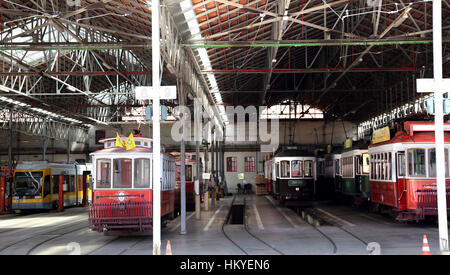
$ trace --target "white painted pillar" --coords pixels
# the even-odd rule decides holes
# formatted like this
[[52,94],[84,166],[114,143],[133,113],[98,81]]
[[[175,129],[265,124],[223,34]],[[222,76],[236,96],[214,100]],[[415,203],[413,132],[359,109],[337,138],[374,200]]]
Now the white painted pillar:
[[152,4],[151,8],[152,14],[152,83],[154,96],[152,104],[153,104],[153,113],[152,117],[153,121],[153,195],[153,255],[161,255],[161,183],[161,170],[160,121],[160,103],[159,99],[160,81],[160,25],[159,20],[160,14],[159,12],[160,0],[152,0]]
[[[443,252],[449,252],[448,239],[447,208],[446,203],[445,163],[444,150],[443,107],[443,89],[436,89],[434,93],[435,99],[435,132],[436,154],[436,170],[437,192],[438,214],[440,249]],[[436,83],[443,83],[442,62],[442,0],[433,0],[433,48],[434,78]]]

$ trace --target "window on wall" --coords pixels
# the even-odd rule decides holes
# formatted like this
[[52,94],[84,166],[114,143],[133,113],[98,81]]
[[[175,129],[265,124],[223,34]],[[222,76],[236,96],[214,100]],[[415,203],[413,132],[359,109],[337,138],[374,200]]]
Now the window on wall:
[[226,161],[227,165],[227,172],[237,172],[237,157],[227,157]]
[[409,176],[424,177],[426,176],[426,170],[425,153],[425,149],[409,149],[408,152],[408,170]]
[[245,157],[245,172],[255,172],[255,158],[251,156],[247,157]]

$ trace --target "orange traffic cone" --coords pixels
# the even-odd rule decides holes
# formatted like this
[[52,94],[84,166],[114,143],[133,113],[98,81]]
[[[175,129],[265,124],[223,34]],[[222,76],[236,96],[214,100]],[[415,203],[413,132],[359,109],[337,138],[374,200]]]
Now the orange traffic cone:
[[170,245],[170,240],[168,240],[166,247],[166,253],[164,254],[168,255],[172,255],[171,244]]
[[432,255],[430,249],[429,245],[428,244],[427,236],[424,233],[423,238],[422,254],[420,255]]

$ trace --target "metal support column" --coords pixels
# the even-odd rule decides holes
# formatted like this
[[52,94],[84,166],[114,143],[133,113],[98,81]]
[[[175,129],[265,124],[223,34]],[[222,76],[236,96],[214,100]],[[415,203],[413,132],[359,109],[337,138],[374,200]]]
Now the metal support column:
[[[204,186],[205,190],[204,197],[204,208],[207,212],[209,209],[209,179],[204,179]],[[208,140],[206,138],[206,143],[204,151],[205,165],[205,173],[210,173],[210,170],[208,166],[209,156]]]
[[70,139],[70,135],[68,135],[67,142],[67,163],[70,163],[70,150],[71,152],[70,144],[71,146]]
[[46,134],[47,130],[47,119],[45,119],[44,122],[43,126],[42,139],[42,160],[45,161],[46,159],[47,140]]
[[[185,132],[186,127],[183,127],[183,130],[181,144],[181,163],[180,170],[181,188],[180,192],[181,214],[181,221],[180,234],[186,234],[186,191],[185,168],[185,161],[186,157],[185,152]],[[180,94],[180,105],[184,106],[185,104],[185,95],[182,89],[179,94]],[[182,119],[184,125],[185,120],[186,120],[184,112],[183,115]]]
[[8,203],[8,210],[12,210],[12,200],[13,192],[12,188],[13,168],[13,155],[12,151],[13,147],[13,126],[12,115],[12,111],[10,111],[9,126],[9,142],[8,155],[8,159],[9,177],[7,183]]
[[215,181],[215,172],[217,163],[215,161],[215,129],[213,126],[211,138],[212,136],[211,143],[211,162],[212,166],[211,173],[211,198],[211,206],[213,210],[215,207],[215,190],[216,186]]
[[[196,181],[197,179],[199,186],[201,182],[201,178],[200,173],[204,172],[200,170],[200,158],[199,141],[196,141],[196,174],[197,176]],[[201,205],[200,198],[200,188],[197,189],[195,193],[195,203],[196,219],[200,219],[200,203]]]

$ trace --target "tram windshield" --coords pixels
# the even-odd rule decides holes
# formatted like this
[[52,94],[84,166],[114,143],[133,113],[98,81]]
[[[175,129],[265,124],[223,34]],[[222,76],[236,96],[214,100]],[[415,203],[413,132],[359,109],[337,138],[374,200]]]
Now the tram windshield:
[[113,187],[116,188],[131,188],[132,186],[132,163],[131,159],[114,159],[113,181]]
[[42,184],[43,172],[16,172],[14,182],[14,192],[16,196],[30,196],[41,195],[42,191]]
[[291,160],[292,172],[292,177],[302,177],[303,175],[303,161],[297,160],[293,160],[292,162]]

